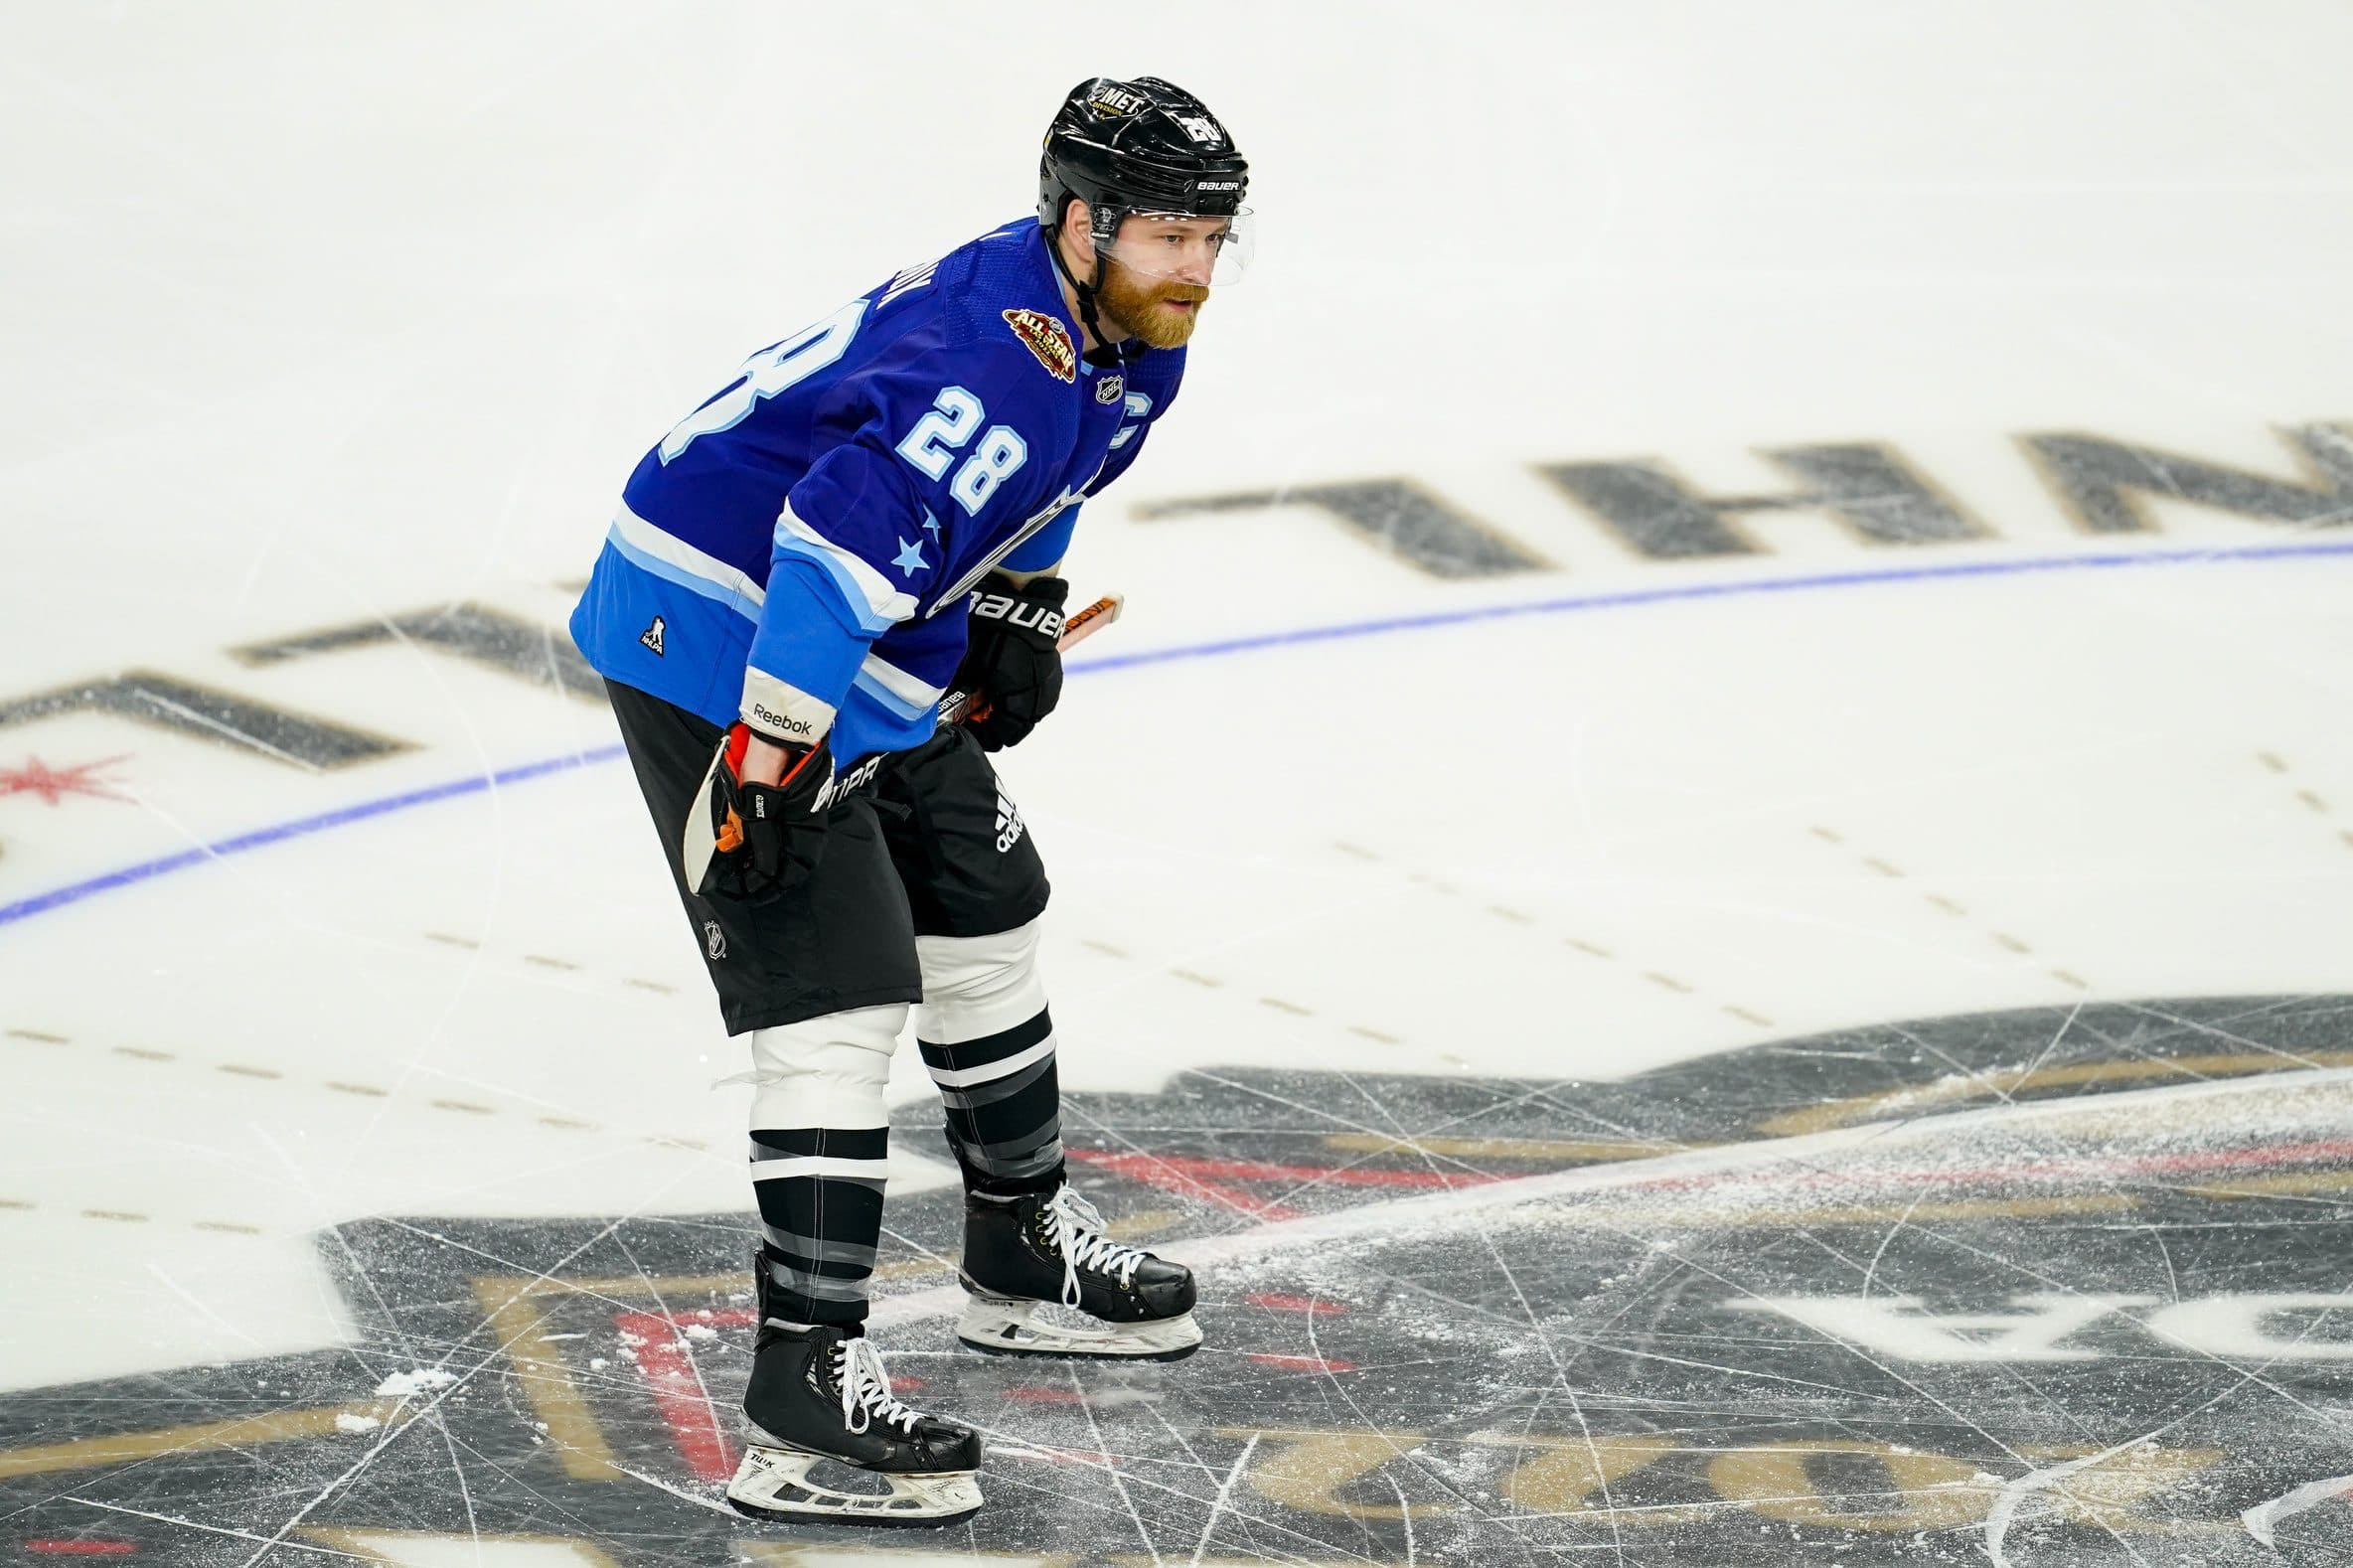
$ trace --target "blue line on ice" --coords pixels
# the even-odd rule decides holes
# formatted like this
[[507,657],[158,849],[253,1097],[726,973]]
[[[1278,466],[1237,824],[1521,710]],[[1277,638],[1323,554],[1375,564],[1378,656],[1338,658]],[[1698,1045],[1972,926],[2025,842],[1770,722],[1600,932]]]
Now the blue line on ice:
[[[1231,655],[1292,645],[1386,635],[1482,622],[1694,600],[1834,589],[1929,580],[2353,555],[2353,540],[2211,549],[2148,549],[1964,562],[1607,591],[1288,630],[1186,646],[1110,656],[1072,664],[1072,676]],[[114,888],[147,881],[200,863],[407,809],[620,758],[622,747],[607,745],[392,795],[254,830],[0,905],[1,927]]]
[[412,807],[495,788],[621,757],[624,747],[614,744],[417,789],[272,825],[77,882],[0,907],[0,925],[6,925],[108,889],[151,879],[207,862]]

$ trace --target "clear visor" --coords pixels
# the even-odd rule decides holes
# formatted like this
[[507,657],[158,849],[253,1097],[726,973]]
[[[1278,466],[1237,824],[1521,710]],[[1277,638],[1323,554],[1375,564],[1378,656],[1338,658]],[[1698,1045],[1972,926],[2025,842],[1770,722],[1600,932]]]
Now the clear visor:
[[1228,218],[1140,213],[1127,216],[1108,253],[1124,267],[1152,279],[1206,287],[1230,285],[1241,280],[1254,249],[1255,222],[1252,212],[1244,207]]

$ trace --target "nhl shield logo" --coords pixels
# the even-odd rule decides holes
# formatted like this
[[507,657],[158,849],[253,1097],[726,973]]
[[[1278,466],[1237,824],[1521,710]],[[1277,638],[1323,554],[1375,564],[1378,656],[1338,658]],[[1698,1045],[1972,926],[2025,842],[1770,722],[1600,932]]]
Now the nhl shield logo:
[[1119,401],[1124,395],[1124,375],[1110,374],[1098,378],[1095,391],[1095,397],[1098,403],[1109,404]]

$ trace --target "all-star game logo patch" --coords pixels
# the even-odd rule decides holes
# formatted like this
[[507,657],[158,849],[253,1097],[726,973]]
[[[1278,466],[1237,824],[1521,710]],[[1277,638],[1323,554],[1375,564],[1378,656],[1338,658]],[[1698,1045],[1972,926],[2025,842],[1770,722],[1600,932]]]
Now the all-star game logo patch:
[[1076,374],[1077,352],[1066,327],[1057,319],[1039,312],[1023,309],[1008,309],[1003,312],[1004,318],[1016,334],[1049,372],[1064,383],[1074,383]]

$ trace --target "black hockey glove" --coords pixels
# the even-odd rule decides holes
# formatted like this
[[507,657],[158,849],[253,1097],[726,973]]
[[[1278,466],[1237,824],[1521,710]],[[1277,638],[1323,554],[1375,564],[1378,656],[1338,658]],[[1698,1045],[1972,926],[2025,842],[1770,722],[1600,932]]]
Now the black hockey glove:
[[968,651],[955,681],[958,688],[978,694],[979,707],[966,724],[987,751],[1020,743],[1057,705],[1063,681],[1058,647],[1069,584],[1059,577],[1041,576],[1020,584],[999,573],[988,573],[972,596],[968,624]]
[[834,794],[831,750],[822,737],[815,746],[788,746],[788,771],[777,785],[746,783],[740,773],[752,731],[740,721],[727,732],[689,814],[681,862],[688,886],[701,896],[768,902],[806,879],[823,854],[825,814]]

